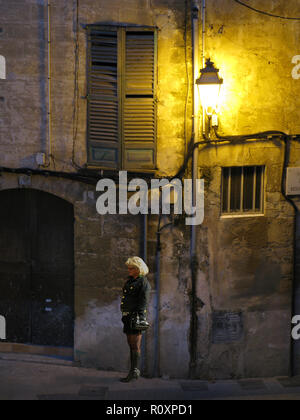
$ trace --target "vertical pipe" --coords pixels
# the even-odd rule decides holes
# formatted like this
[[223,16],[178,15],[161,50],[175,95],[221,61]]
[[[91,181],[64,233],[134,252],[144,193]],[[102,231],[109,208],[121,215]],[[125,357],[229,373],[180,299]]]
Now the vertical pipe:
[[[146,215],[141,215],[142,219],[142,250],[141,255],[142,253],[142,258],[145,262],[147,265],[147,253],[148,255],[147,248],[148,227],[148,216]],[[146,340],[146,334],[143,334],[141,352],[141,370],[145,376],[146,374],[147,376],[146,355],[146,349],[147,345]]]
[[[38,8],[37,15],[39,21],[38,28],[39,50],[39,90],[40,112],[40,130],[39,134],[40,144],[40,152],[42,152],[44,157],[46,156],[48,147],[48,113],[47,115],[48,107],[48,95],[47,88],[48,84],[47,75],[47,39],[47,5],[42,8]],[[36,163],[40,162],[36,158]],[[42,161],[41,163],[46,163]],[[36,0],[36,4],[38,1]]]
[[205,41],[206,31],[206,0],[202,0],[202,12],[201,10],[202,16],[202,63],[203,69],[205,66],[205,53],[206,45]]
[[[287,135],[283,138],[284,142],[284,160],[281,184],[281,191],[286,201],[290,203],[294,210],[293,231],[293,258],[292,289],[292,294],[291,298],[292,302],[292,317],[299,313],[300,306],[299,302],[300,290],[300,286],[298,278],[298,270],[296,266],[297,262],[297,223],[299,223],[299,211],[297,206],[293,199],[290,198],[286,193],[286,173],[289,166],[290,156],[290,142]],[[299,375],[300,369],[299,357],[300,351],[300,346],[298,341],[293,340],[291,335],[290,355],[289,368],[289,375],[292,376]]]
[[[196,309],[196,300],[197,292],[196,288],[198,264],[196,252],[196,225],[191,225],[191,248],[190,252],[191,264],[191,299],[190,303],[191,307],[190,336],[190,354],[189,377],[193,378],[195,373],[197,361],[197,337],[198,323]],[[193,143],[196,144],[199,140],[199,96],[196,81],[199,70],[199,9],[198,2],[194,1],[192,5],[192,39],[193,61],[193,130]],[[196,185],[196,181],[198,177],[198,147],[194,147],[193,150],[192,175],[193,191],[193,206],[196,206],[196,196],[197,190]]]
[[[206,44],[205,39],[206,41],[206,0],[202,0],[202,12],[201,10],[202,16],[202,66],[204,69],[205,65],[205,58]],[[205,110],[203,106],[202,113],[202,132],[205,136],[205,123],[206,119]]]
[[[293,276],[292,299],[292,317],[300,314],[300,273],[298,259],[299,247],[298,243],[299,239],[300,225],[300,214],[298,209],[296,205],[295,210],[294,224],[293,251]],[[300,340],[294,340],[292,337],[291,347],[290,376],[300,376]]]
[[51,119],[51,5],[50,0],[48,0],[47,9],[48,13],[48,166],[50,165],[50,161],[52,154],[52,140]]
[[[196,1],[193,5],[192,16],[192,37],[193,47],[192,45],[193,53],[193,85],[194,89],[193,98],[193,142],[194,144],[198,143],[199,139],[199,99],[198,88],[196,82],[198,77],[199,67],[199,10]],[[194,147],[193,152],[192,176],[193,178],[193,206],[197,205],[196,204],[196,180],[198,177],[198,147]],[[192,225],[192,237],[191,256],[195,255],[196,236],[196,230],[194,225]]]
[[154,360],[152,377],[160,377],[160,344],[159,323],[160,301],[160,269],[161,247],[161,239],[160,241],[161,235],[160,227],[161,221],[161,216],[159,216],[159,221],[157,233],[156,262],[155,260],[156,265],[155,276],[155,311],[154,334]]

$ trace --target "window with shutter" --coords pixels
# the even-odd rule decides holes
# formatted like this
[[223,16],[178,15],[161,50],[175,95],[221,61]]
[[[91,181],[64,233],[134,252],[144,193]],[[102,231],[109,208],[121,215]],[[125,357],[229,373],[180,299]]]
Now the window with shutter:
[[117,168],[119,160],[119,106],[120,108],[118,93],[118,32],[115,30],[103,30],[95,28],[91,28],[89,32],[89,69],[88,92],[88,160],[90,164],[97,164],[112,168]]
[[88,165],[106,168],[134,170],[154,170],[156,163],[156,31],[152,28],[121,27],[107,26],[89,26],[88,107]]

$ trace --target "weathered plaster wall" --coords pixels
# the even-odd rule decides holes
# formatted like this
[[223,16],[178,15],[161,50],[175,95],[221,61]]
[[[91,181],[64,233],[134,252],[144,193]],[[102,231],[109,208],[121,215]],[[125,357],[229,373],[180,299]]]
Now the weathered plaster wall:
[[[50,163],[51,168],[67,170],[74,170],[74,163],[83,166],[86,162],[86,53],[87,37],[84,25],[94,23],[128,23],[155,26],[159,28],[158,41],[158,77],[160,81],[158,88],[158,166],[161,174],[172,174],[182,161],[185,148],[184,136],[185,104],[187,93],[187,76],[185,54],[184,30],[185,26],[185,11],[184,2],[180,0],[159,1],[141,0],[101,0],[96,2],[89,0],[79,3],[78,16],[78,47],[75,55],[77,19],[76,0],[51,0],[51,109],[52,159]],[[0,104],[3,111],[1,122],[2,149],[1,164],[8,166],[36,166],[34,154],[48,151],[48,124],[47,120],[48,94],[47,8],[42,0],[25,0],[21,2],[15,1],[1,1],[0,6],[2,33],[0,33],[0,51],[7,59],[7,80],[0,80],[1,96],[5,99]],[[74,84],[78,82],[78,94]]]
[[[74,223],[75,231],[74,246],[75,268],[74,272],[75,292],[75,330],[74,357],[76,361],[86,366],[95,366],[107,369],[116,369],[123,370],[127,368],[128,358],[125,335],[121,333],[122,327],[120,311],[121,292],[127,273],[124,263],[128,255],[139,255],[140,233],[140,222],[133,216],[126,216],[117,219],[113,216],[101,216],[96,213],[94,188],[81,183],[53,178],[47,178],[40,176],[27,177],[27,188],[44,191],[57,196],[73,204],[74,208]],[[20,188],[20,180],[24,175],[5,174],[0,179],[0,190],[16,189]]]
[[122,327],[120,307],[123,286],[128,275],[125,264],[126,259],[131,255],[140,255],[140,241],[141,223],[139,218],[134,216],[100,216],[95,214],[95,200],[91,199],[87,201],[79,202],[75,205],[76,223],[75,241],[76,245],[76,286],[75,359],[86,366],[96,366],[103,369],[125,370],[127,368],[128,356],[126,338],[122,331]]
[[[207,23],[206,56],[211,58],[220,69],[220,73],[224,80],[224,87],[220,113],[221,127],[221,132],[236,134],[263,131],[274,129],[284,131],[288,133],[299,133],[300,129],[299,119],[295,117],[300,104],[299,89],[299,80],[292,79],[292,71],[295,66],[292,62],[292,58],[299,54],[299,43],[300,31],[299,22],[274,18],[259,14],[228,0],[213,0],[207,2]],[[277,15],[295,17],[300,16],[300,7],[298,0],[293,0],[286,2],[279,0],[265,1],[257,0],[251,2],[251,6]]]
[[[205,221],[198,229],[197,247],[199,262],[197,293],[206,306],[198,312],[197,366],[195,375],[201,378],[242,376],[283,375],[288,373],[290,341],[293,211],[281,194],[281,175],[283,160],[282,143],[267,142],[263,144],[207,147],[199,152],[200,173],[205,179]],[[86,164],[86,33],[82,25],[90,23],[129,23],[158,26],[158,176],[174,175],[182,163],[187,140],[191,138],[191,72],[190,23],[185,23],[186,12],[184,0],[81,0],[79,11],[78,62],[75,57],[76,0],[51,0],[52,55],[52,155],[49,169],[74,171],[72,156],[78,165]],[[298,115],[300,81],[292,78],[292,57],[298,54],[299,24],[258,15],[228,0],[207,0],[207,25],[206,56],[214,60],[224,80],[224,87],[220,110],[220,133],[236,134],[275,129],[292,133],[300,131]],[[75,283],[76,289],[75,358],[83,364],[104,368],[125,369],[129,360],[119,315],[121,287],[126,276],[124,261],[129,255],[139,253],[141,226],[139,217],[100,216],[96,214],[94,188],[67,181],[32,177],[32,187],[46,190],[73,202],[75,211]],[[42,0],[0,0],[0,54],[7,58],[7,80],[0,80],[0,166],[36,167],[34,154],[47,150],[47,30],[46,9]],[[189,229],[182,224],[166,230],[162,233],[160,340],[160,370],[163,375],[186,377],[189,366],[190,302]],[[265,215],[260,217],[223,219],[220,214],[221,192],[221,167],[266,164]],[[216,344],[212,343],[212,314],[221,310],[243,312],[243,337],[238,342]],[[274,13],[292,16],[300,16],[300,7],[297,1],[257,1],[255,6]],[[152,273],[149,278],[154,288],[154,281],[157,218],[150,216],[149,221],[148,256]],[[149,374],[153,373],[155,336],[152,329],[146,339],[146,367]],[[18,188],[17,177],[13,174],[0,178],[1,189]],[[299,146],[293,143],[290,165],[299,166]],[[149,321],[155,320],[155,297],[153,292]],[[79,90],[77,95],[75,88],[77,78]]]
[[[284,146],[281,141],[243,145],[208,147],[199,150],[199,162],[201,173],[206,180],[206,197],[205,220],[199,231],[199,236],[203,236],[203,229],[207,228],[208,234],[204,249],[198,243],[199,255],[208,249],[207,260],[208,269],[200,271],[206,276],[207,284],[202,287],[199,279],[198,292],[206,304],[199,315],[200,325],[198,371],[199,375],[230,377],[237,376],[285,375],[289,373],[291,307],[293,267],[293,232],[294,210],[281,194],[281,182]],[[300,82],[292,77],[292,58],[298,54],[299,25],[294,22],[272,18],[255,13],[232,2],[215,0],[207,3],[207,34],[205,55],[214,61],[224,79],[224,87],[221,99],[219,133],[224,134],[243,134],[269,130],[279,130],[289,133],[299,133],[299,121],[294,110],[299,106]],[[236,218],[221,218],[221,168],[227,166],[240,166],[245,165],[265,165],[265,216]],[[244,336],[238,342],[212,344],[212,313],[222,311],[242,311]],[[285,16],[300,16],[299,2],[263,2],[254,2],[251,6]],[[298,143],[293,143],[290,155],[290,166],[299,166]]]
[[[288,374],[289,364],[292,281],[293,248],[292,246],[294,210],[281,194],[282,153],[284,148],[280,143],[276,145],[269,142],[263,147],[257,144],[234,146],[209,147],[200,151],[200,159],[202,163],[202,175],[206,180],[206,202],[204,223],[199,229],[199,237],[207,236],[204,244],[198,243],[198,255],[206,255],[204,264],[200,265],[201,275],[205,275],[207,283],[202,286],[199,280],[198,294],[206,304],[199,315],[200,320],[199,343],[199,375],[232,377],[236,375],[249,377],[274,374],[283,375]],[[264,216],[222,218],[220,213],[221,205],[221,166],[236,166],[245,165],[266,165],[265,211]],[[237,342],[212,344],[212,314],[217,311],[243,312],[243,337]],[[213,169],[208,163],[214,162]]]
[[[52,157],[48,169],[70,171],[75,171],[74,163],[81,165],[86,164],[86,32],[83,25],[91,23],[129,23],[158,26],[158,165],[160,175],[174,173],[183,160],[185,129],[190,130],[190,123],[185,106],[187,91],[187,69],[191,68],[189,48],[185,62],[185,39],[184,35],[186,10],[182,1],[134,0],[90,1],[80,2],[78,13],[78,55],[76,61],[75,50],[77,19],[76,1],[62,1],[52,0],[51,5],[51,112]],[[79,199],[74,200],[75,222],[75,359],[86,365],[94,365],[104,368],[125,369],[129,360],[125,338],[120,332],[121,326],[119,309],[121,289],[125,278],[124,261],[129,255],[140,254],[140,217],[100,216],[96,214],[96,197],[92,188],[84,188]],[[47,9],[42,0],[0,1],[0,12],[3,17],[0,39],[0,51],[7,59],[7,80],[0,80],[1,96],[1,144],[0,165],[15,167],[36,167],[35,153],[48,151],[47,96],[48,92],[47,29]],[[186,376],[189,361],[188,336],[190,311],[186,285],[188,278],[185,268],[188,264],[188,243],[182,232],[178,229],[169,241],[170,231],[164,233],[161,285],[161,366],[162,374]],[[155,253],[157,220],[150,221],[149,258],[153,273],[155,266]],[[149,374],[153,373],[155,339],[152,332],[148,333],[146,350],[147,356],[146,362]],[[70,182],[47,180],[47,188],[54,194],[60,195],[62,190],[70,187]],[[155,308],[153,303],[150,310],[150,320],[154,322]],[[78,79],[78,97],[74,88]],[[148,277],[154,286],[154,274]],[[8,188],[7,182],[3,179],[3,188]],[[14,182],[18,186],[17,177]]]
[[[124,23],[154,26],[158,28],[158,72],[157,109],[157,159],[158,173],[163,176],[174,174],[182,161],[186,146],[185,141],[185,104],[188,91],[187,81],[189,76],[186,69],[190,67],[190,50],[187,50],[187,61],[185,50],[185,2],[181,0],[133,0],[129,1],[119,0],[108,1],[101,0],[96,4],[90,0],[86,0],[83,8],[79,8],[79,20],[81,24],[102,23]],[[85,31],[81,29],[80,40],[80,69],[81,91],[80,95],[85,95],[85,68],[86,36]],[[84,126],[84,115],[86,111],[86,103],[81,100],[81,108],[82,122]],[[190,120],[187,116],[187,126],[186,130],[190,130]],[[84,142],[82,136],[78,143]],[[186,39],[190,39],[189,32]]]
[[[190,295],[191,285],[189,265],[189,230],[181,226],[174,227],[168,227],[162,230],[161,237],[160,270],[159,286],[160,290],[159,337],[159,346],[160,374],[175,377],[186,377],[189,367],[190,356],[189,352],[190,312]],[[157,217],[149,216],[149,239],[148,243],[149,255],[149,265],[152,272],[155,272],[155,260],[157,241],[156,233],[158,226],[158,222]],[[167,218],[162,218],[161,227],[170,222]],[[153,321],[155,320],[156,312],[156,308],[154,305]],[[152,349],[154,350],[155,340],[155,335],[152,342]],[[151,357],[155,357],[154,353]]]
[[13,2],[1,1],[0,5],[1,23],[0,46],[1,54],[6,58],[7,74],[7,80],[0,80],[1,112],[1,166],[29,166],[33,164],[33,153],[41,149],[46,140],[46,118],[45,89],[46,77],[44,55],[44,43],[40,36],[44,33],[44,22],[40,20],[40,14],[43,10],[41,5],[36,2]]

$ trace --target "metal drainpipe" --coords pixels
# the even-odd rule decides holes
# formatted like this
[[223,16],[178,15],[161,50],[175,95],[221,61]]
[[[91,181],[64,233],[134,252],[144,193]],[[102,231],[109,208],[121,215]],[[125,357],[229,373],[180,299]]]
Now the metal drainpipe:
[[157,233],[157,243],[155,263],[156,267],[155,282],[155,311],[154,334],[154,359],[153,370],[152,377],[160,377],[160,341],[159,326],[160,304],[160,265],[161,251],[161,247],[160,234],[161,236],[160,227],[160,221]]
[[[299,212],[298,208],[296,204],[286,193],[286,184],[285,186],[287,168],[289,167],[290,153],[290,144],[287,135],[284,139],[284,161],[282,178],[281,187],[281,191],[286,201],[290,203],[294,210],[293,231],[293,274],[292,297],[292,316],[297,315],[297,295],[299,295],[299,287],[297,283],[296,272],[297,245],[297,221]],[[292,376],[298,375],[299,364],[297,362],[297,351],[300,350],[300,345],[295,341],[291,337],[290,356],[289,371],[289,375]]]
[[[142,250],[141,255],[142,253],[142,257],[146,264],[147,264],[147,247],[148,227],[148,216],[146,215],[141,215],[142,219],[142,245],[141,243]],[[142,357],[141,358],[141,369],[144,375],[148,374],[147,370],[146,357],[146,350],[147,346],[146,339],[146,334],[143,334],[141,352]]]
[[154,330],[154,359],[153,364],[152,377],[160,377],[160,273],[161,267],[160,269],[161,249],[161,233],[163,228],[161,226],[162,215],[159,214],[158,226],[156,234],[156,244],[155,267],[155,298],[154,305],[155,309]]
[[[205,61],[206,41],[205,39],[206,35],[206,0],[202,0],[202,5],[201,9],[202,17],[202,68],[206,67],[205,66]],[[206,117],[205,110],[203,107],[202,112],[202,132],[205,139],[205,121]]]
[[[190,334],[190,354],[189,377],[193,379],[197,361],[197,338],[198,322],[196,310],[197,296],[197,290],[196,286],[197,280],[198,262],[196,250],[196,226],[192,224],[191,231],[191,247],[190,251],[191,265],[191,297],[190,301],[191,309]],[[198,89],[196,84],[196,80],[198,76],[199,68],[199,6],[197,1],[194,1],[192,5],[192,39],[193,61],[193,81],[194,85],[193,100],[193,144],[198,143],[199,139],[199,100]],[[192,171],[193,193],[193,206],[196,206],[196,181],[198,177],[198,147],[195,147],[193,153]]]
[[[295,212],[293,228],[293,275],[292,298],[292,316],[299,315],[299,304],[300,288],[299,281],[297,277],[297,271],[296,267],[297,259],[297,251],[298,253],[297,244],[297,230],[299,222],[298,223],[299,212],[298,208],[295,204]],[[290,376],[298,376],[300,373],[299,355],[300,353],[300,344],[299,340],[295,340],[291,338],[292,342],[291,343],[291,347],[290,366],[289,370]]]
[[51,165],[50,164],[50,160],[52,155],[52,140],[51,119],[52,115],[51,114],[51,5],[50,0],[48,0],[47,8],[48,20],[48,152],[47,150],[48,154],[47,160],[48,160],[47,166]]
[[155,264],[156,268],[155,273],[155,310],[154,333],[154,358],[152,376],[155,377],[159,377],[161,373],[160,368],[160,287],[161,253],[162,248],[161,245],[161,235],[163,230],[168,227],[173,225],[173,222],[167,223],[161,227],[162,216],[160,213],[159,217],[158,228],[156,234],[157,235],[156,250]]

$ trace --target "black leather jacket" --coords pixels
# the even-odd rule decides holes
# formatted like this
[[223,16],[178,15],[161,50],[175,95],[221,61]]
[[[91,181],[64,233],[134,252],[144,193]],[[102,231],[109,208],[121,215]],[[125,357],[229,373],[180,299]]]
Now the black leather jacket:
[[147,308],[150,296],[151,287],[148,281],[145,277],[140,276],[137,278],[129,277],[123,289],[123,294],[122,298],[121,309],[122,313],[129,313],[136,312],[139,314],[140,318],[145,319],[147,314]]

